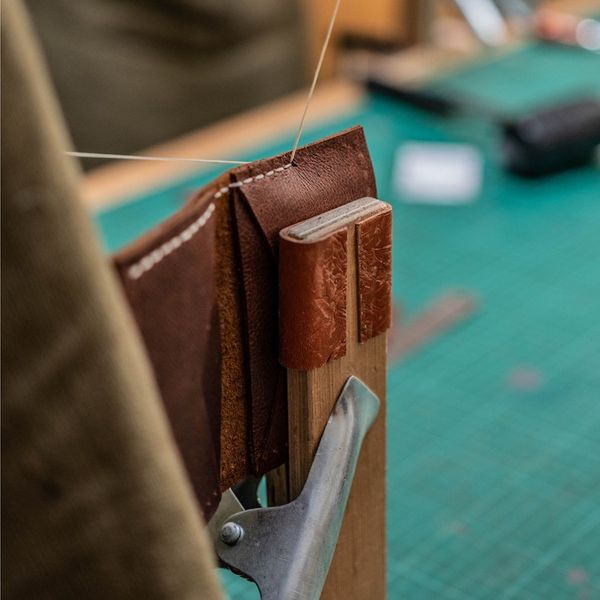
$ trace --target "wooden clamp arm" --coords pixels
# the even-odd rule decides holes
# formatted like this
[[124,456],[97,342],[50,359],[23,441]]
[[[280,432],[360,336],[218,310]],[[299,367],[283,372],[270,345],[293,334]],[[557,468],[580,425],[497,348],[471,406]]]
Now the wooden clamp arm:
[[391,206],[372,198],[364,198],[284,229],[280,234],[280,360],[288,369],[289,460],[287,477],[278,477],[273,480],[274,494],[279,500],[295,498],[303,488],[318,444],[337,397],[348,378],[353,375],[361,379],[381,400],[381,413],[364,441],[338,543],[322,597],[326,599],[341,598],[347,600],[385,597],[386,544],[385,511],[385,418],[387,331],[391,318]]

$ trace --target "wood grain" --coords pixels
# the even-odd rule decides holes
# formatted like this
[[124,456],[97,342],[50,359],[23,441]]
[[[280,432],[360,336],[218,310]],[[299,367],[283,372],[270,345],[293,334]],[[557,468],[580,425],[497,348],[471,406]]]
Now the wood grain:
[[326,600],[341,599],[346,600],[385,599],[386,545],[385,501],[385,469],[386,453],[385,430],[386,364],[386,333],[362,343],[358,343],[356,240],[354,224],[348,228],[347,355],[311,371],[288,370],[288,411],[290,453],[289,468],[289,491],[291,499],[296,497],[302,488],[323,430],[342,387],[350,375],[356,375],[377,394],[381,402],[381,410],[374,425],[365,438],[355,476],[341,532],[322,598]]

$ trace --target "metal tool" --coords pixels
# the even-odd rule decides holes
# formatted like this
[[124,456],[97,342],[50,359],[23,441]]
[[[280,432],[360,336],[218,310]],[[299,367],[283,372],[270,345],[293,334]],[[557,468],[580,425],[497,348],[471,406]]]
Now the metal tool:
[[509,172],[525,177],[539,177],[597,161],[597,149],[600,145],[600,98],[593,96],[576,98],[559,104],[544,106],[537,110],[521,115],[504,114],[500,111],[467,98],[432,89],[397,85],[381,78],[372,77],[366,81],[368,89],[374,93],[383,95],[442,117],[453,117],[461,114],[486,119],[498,125],[500,130],[502,163]]
[[[498,0],[451,0],[471,31],[481,44],[491,48],[498,47],[506,43],[509,37],[508,25],[504,18],[503,13],[508,14],[507,8],[514,11],[514,5],[507,6],[508,2],[524,2],[524,0],[503,0],[502,11]],[[415,25],[418,30],[416,39],[417,43],[430,43],[433,38],[432,32],[436,11],[436,0],[415,0],[413,10],[415,14]]]
[[505,44],[508,40],[508,29],[501,12],[496,4],[491,0],[454,0],[454,4],[458,7],[465,21],[469,26],[476,37],[485,45],[491,47],[497,47]]
[[528,0],[495,0],[495,2],[506,18],[513,21],[531,22],[534,14],[534,9]]
[[250,508],[242,502],[255,502],[257,481],[245,484],[241,489],[244,501],[230,489],[223,495],[220,505],[208,525],[221,565],[255,582],[260,590],[262,600],[316,600],[320,596],[335,549],[363,439],[378,414],[380,401],[357,377],[350,377],[343,388],[325,428],[305,485],[298,498],[286,505],[266,508]]

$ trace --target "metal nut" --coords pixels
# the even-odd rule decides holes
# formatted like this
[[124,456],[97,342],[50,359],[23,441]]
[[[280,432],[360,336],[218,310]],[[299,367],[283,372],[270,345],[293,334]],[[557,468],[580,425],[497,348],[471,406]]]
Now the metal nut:
[[221,539],[226,545],[232,546],[236,545],[242,538],[244,534],[244,530],[239,524],[232,522],[227,522],[222,526],[220,534]]

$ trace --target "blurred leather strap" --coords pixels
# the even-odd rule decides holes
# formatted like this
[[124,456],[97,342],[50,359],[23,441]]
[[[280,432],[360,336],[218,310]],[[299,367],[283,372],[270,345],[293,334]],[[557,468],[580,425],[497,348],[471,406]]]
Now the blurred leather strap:
[[216,599],[221,597],[210,544],[165,417],[149,363],[115,274],[108,266],[87,211],[78,196],[78,177],[74,163],[63,155],[69,144],[22,6],[14,0],[2,1],[2,368],[2,559],[2,597],[10,600],[31,599]]

